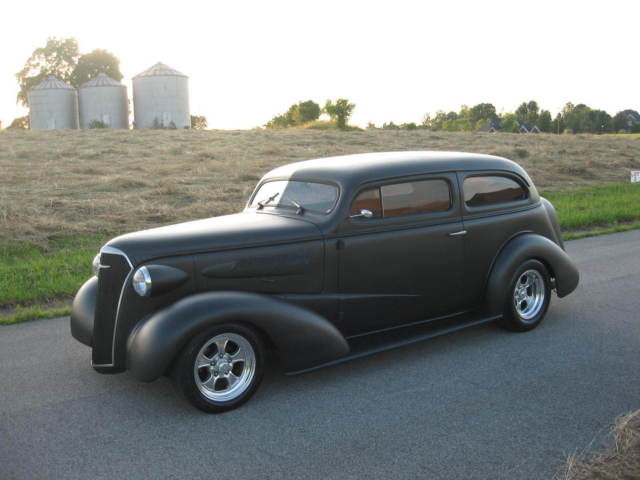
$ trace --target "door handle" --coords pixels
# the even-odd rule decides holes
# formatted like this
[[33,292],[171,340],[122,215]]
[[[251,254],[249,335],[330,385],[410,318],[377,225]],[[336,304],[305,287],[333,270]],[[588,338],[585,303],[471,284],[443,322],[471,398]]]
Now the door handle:
[[462,236],[467,234],[467,231],[465,230],[459,230],[461,231],[453,232],[448,234],[449,237],[455,237]]

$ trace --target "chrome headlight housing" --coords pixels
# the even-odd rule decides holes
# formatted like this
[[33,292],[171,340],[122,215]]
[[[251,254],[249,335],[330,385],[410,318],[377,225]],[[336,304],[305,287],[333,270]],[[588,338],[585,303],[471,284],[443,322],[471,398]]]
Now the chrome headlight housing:
[[98,276],[100,270],[100,266],[101,252],[98,252],[98,253],[94,258],[92,262],[92,272],[94,276]]
[[132,285],[137,294],[142,297],[150,296],[152,286],[152,282],[150,274],[148,269],[144,265],[136,270],[133,276],[132,281]]

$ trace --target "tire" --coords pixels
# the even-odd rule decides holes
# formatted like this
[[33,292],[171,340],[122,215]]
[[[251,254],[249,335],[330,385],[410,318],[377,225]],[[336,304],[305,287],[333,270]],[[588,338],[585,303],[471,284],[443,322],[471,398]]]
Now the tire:
[[194,337],[183,350],[174,364],[172,375],[180,391],[193,406],[207,413],[221,413],[238,407],[247,401],[256,391],[262,379],[264,370],[264,346],[258,334],[246,326],[237,324],[223,324],[210,328]]
[[503,316],[499,323],[503,327],[514,332],[523,332],[531,330],[539,325],[545,316],[549,306],[551,295],[551,285],[550,276],[546,267],[541,262],[531,259],[523,263],[517,268],[512,277],[504,307]]

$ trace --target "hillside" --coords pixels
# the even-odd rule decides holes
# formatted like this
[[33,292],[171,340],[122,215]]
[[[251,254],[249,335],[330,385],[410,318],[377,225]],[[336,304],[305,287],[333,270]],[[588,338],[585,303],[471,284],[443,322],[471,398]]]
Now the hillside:
[[163,224],[230,213],[241,209],[257,180],[268,170],[283,163],[323,156],[372,151],[399,150],[454,150],[496,154],[513,159],[525,167],[541,190],[562,190],[578,186],[614,182],[628,182],[629,169],[640,169],[640,139],[625,137],[498,134],[371,130],[350,132],[299,130],[269,131],[106,131],[91,130],[59,132],[0,131],[0,242],[14,240],[25,241],[46,247],[50,238],[63,234],[87,234],[108,235]]

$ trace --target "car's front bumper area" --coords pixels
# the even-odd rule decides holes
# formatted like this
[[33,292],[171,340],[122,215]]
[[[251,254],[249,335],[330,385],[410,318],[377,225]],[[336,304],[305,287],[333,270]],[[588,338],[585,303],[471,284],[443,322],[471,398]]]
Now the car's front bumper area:
[[70,323],[71,333],[75,339],[88,346],[92,346],[93,334],[98,282],[98,278],[94,276],[84,283],[77,293],[73,301]]

